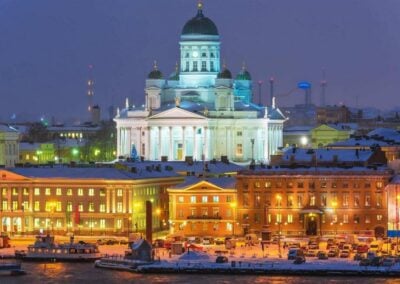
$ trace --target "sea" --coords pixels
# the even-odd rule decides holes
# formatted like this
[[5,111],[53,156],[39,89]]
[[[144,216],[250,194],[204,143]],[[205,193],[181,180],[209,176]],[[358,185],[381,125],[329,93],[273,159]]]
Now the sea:
[[98,283],[116,283],[120,284],[125,283],[189,283],[215,284],[230,283],[252,284],[263,283],[280,283],[284,284],[299,283],[321,283],[325,284],[330,283],[358,283],[362,284],[377,283],[400,283],[400,279],[396,278],[346,277],[341,277],[279,276],[219,275],[191,274],[138,274],[129,272],[94,268],[93,263],[48,263],[24,262],[22,267],[27,273],[26,275],[16,276],[0,276],[0,283],[10,284],[15,283],[26,283],[30,284],[43,283]]

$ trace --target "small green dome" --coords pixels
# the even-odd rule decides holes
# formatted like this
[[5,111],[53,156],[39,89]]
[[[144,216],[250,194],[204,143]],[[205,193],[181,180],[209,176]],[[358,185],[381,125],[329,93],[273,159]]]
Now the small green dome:
[[249,80],[249,81],[251,80],[251,76],[249,72],[247,70],[245,66],[246,65],[243,65],[242,70],[237,74],[236,79],[237,80]]
[[182,30],[182,35],[196,34],[205,35],[219,35],[218,30],[216,26],[213,21],[203,15],[203,9],[202,11],[203,6],[201,2],[198,5],[198,11],[196,16],[188,21],[184,26]]
[[230,71],[231,70],[228,70],[225,66],[222,71],[219,74],[218,72],[217,78],[220,79],[232,79],[232,75]]
[[163,79],[163,75],[161,71],[158,70],[157,64],[158,63],[154,62],[153,70],[148,74],[147,78],[150,79]]

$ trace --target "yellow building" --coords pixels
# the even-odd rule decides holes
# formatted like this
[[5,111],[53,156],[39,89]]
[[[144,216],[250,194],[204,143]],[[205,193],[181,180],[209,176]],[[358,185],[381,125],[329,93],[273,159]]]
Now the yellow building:
[[235,179],[230,177],[200,179],[195,177],[188,178],[184,183],[168,188],[170,212],[170,229],[172,234],[178,234],[189,237],[192,236],[207,236],[216,237],[229,236],[235,234],[236,208],[236,198]]
[[166,188],[182,182],[183,178],[171,172],[144,171],[139,169],[137,173],[113,168],[81,168],[59,167],[40,167],[38,168],[16,168],[9,171],[5,170],[0,170],[0,232],[15,233],[37,233],[41,231],[51,231],[57,234],[65,234],[69,232],[76,234],[89,234],[93,235],[106,234],[126,235],[131,231],[143,231],[145,227],[145,202],[150,200],[153,204],[153,230],[166,229],[168,217],[168,198]]
[[317,148],[325,146],[329,144],[348,139],[353,132],[351,128],[345,125],[341,124],[323,124],[311,130],[311,140],[312,148]]

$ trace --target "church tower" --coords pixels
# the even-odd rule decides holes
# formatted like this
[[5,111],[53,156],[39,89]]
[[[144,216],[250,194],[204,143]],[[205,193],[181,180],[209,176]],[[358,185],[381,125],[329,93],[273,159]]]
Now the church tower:
[[215,84],[215,80],[220,70],[220,39],[217,27],[212,20],[204,16],[203,11],[203,5],[200,1],[197,6],[197,14],[185,24],[182,30],[180,44],[180,85],[183,87],[190,88],[207,87]]

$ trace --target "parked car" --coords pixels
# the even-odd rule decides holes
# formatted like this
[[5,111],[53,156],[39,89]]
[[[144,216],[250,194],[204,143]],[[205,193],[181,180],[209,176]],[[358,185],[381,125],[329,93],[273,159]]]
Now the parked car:
[[338,257],[339,253],[339,250],[337,249],[330,249],[328,253],[328,257]]
[[369,249],[369,246],[365,244],[361,245],[358,245],[356,251],[357,249],[357,253],[367,253]]
[[366,258],[362,259],[361,259],[359,263],[360,266],[369,266],[371,264],[371,260]]
[[288,254],[288,260],[292,260],[297,258],[296,257],[300,256],[304,256],[304,254],[303,250],[296,248],[292,249],[289,249]]
[[216,259],[216,263],[226,263],[228,262],[228,258],[224,256],[218,256]]
[[225,242],[224,238],[215,238],[214,240],[216,245],[224,245],[225,243]]
[[325,260],[328,259],[328,254],[324,251],[319,251],[317,254],[317,258],[321,260]]
[[309,250],[304,254],[308,257],[316,257],[317,255],[317,251],[315,250]]
[[384,258],[381,264],[383,266],[389,267],[394,265],[396,262],[394,258],[392,258],[386,257],[388,258]]
[[306,260],[304,256],[296,256],[296,257],[293,263],[296,264],[301,264],[306,262]]
[[339,256],[341,257],[339,258],[348,258],[350,255],[350,251],[348,250],[343,250],[341,251]]

